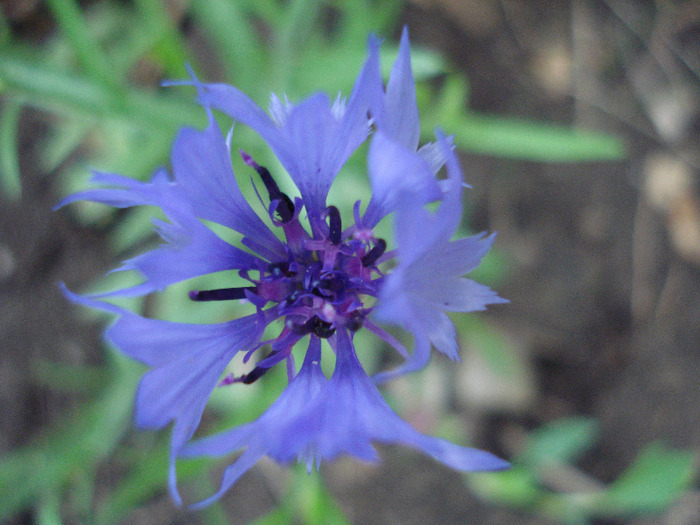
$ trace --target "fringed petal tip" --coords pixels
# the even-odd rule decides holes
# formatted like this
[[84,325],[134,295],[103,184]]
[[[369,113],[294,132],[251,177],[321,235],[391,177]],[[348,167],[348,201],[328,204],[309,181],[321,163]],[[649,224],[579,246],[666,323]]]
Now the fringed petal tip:
[[186,64],[185,66],[191,80],[168,80],[161,82],[161,87],[188,86],[194,86],[197,90],[199,102],[206,110],[210,124],[214,123],[214,118],[210,106],[206,101],[202,101],[205,94],[206,85],[199,80],[190,64]]
[[161,82],[161,87],[184,86],[194,86],[198,88],[203,88],[204,84],[201,83],[197,77],[192,67],[188,62],[185,67],[190,77],[190,80],[166,80]]
[[122,308],[112,304],[97,300],[95,299],[109,295],[111,294],[79,295],[69,290],[65,283],[61,281],[58,285],[63,295],[72,303],[118,315],[124,314],[127,311]]

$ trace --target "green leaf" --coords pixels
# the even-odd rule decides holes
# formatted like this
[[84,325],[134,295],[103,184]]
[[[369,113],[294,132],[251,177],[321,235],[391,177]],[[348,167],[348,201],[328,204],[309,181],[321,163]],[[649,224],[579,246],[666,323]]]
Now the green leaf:
[[404,8],[401,2],[393,0],[378,0],[371,2],[364,0],[334,0],[332,3],[345,13],[341,26],[348,38],[352,38],[356,42],[365,43],[368,34],[387,35],[395,30]]
[[349,521],[340,508],[334,498],[328,491],[319,472],[314,470],[307,474],[305,465],[298,464],[290,468],[294,477],[286,485],[288,489],[283,500],[274,511],[255,521],[253,525],[280,525],[288,523],[296,523],[308,525],[314,525],[320,523],[330,523],[340,525],[348,525]]
[[294,523],[294,517],[291,511],[286,507],[280,507],[259,518],[251,524],[254,525],[286,525],[290,523]]
[[644,448],[635,461],[609,488],[600,498],[598,505],[604,515],[623,515],[661,511],[677,499],[690,484],[697,473],[697,466],[694,461],[693,453],[670,449],[658,443],[651,443]]
[[19,120],[22,106],[18,101],[11,99],[6,99],[3,104],[2,110],[0,113],[0,186],[4,194],[12,200],[18,200],[21,195],[21,181],[19,165],[17,136]]
[[529,436],[527,446],[518,459],[519,462],[535,466],[545,465],[555,463],[569,463],[574,461],[593,444],[598,433],[598,423],[592,419],[581,417],[568,417],[550,423],[536,430]]
[[37,506],[36,523],[39,525],[61,525],[62,523],[60,512],[61,503],[59,495],[55,489],[45,492],[42,496]]
[[261,79],[266,73],[265,66],[269,59],[265,51],[264,43],[260,41],[248,20],[246,11],[239,3],[226,0],[211,0],[204,2],[195,2],[191,6],[195,16],[211,40],[214,54],[218,57],[226,72],[226,77],[244,92],[254,89],[255,85],[259,85]]
[[555,521],[569,525],[589,525],[592,520],[589,512],[583,503],[587,500],[587,496],[578,494],[561,494],[548,492],[538,503],[535,508],[537,510],[530,510],[531,513],[540,515],[544,517],[549,521]]
[[455,144],[465,150],[477,153],[537,161],[556,162],[576,162],[598,160],[619,160],[625,157],[625,150],[619,139],[605,134],[565,128],[549,124],[531,122],[520,119],[481,115],[470,113],[464,115],[455,127],[449,131],[455,133]]
[[468,85],[462,76],[454,74],[447,79],[439,94],[432,110],[422,112],[422,131],[427,136],[431,136],[435,127],[443,129],[446,133],[455,135],[455,144],[461,149],[481,154],[535,161],[552,162],[575,162],[601,160],[618,160],[624,158],[626,153],[622,142],[617,138],[607,134],[568,128],[562,126],[529,121],[522,119],[480,114],[467,109],[466,104]]
[[2,10],[0,10],[0,48],[9,45],[12,37],[10,25],[7,19],[6,19]]
[[114,74],[107,57],[91,34],[80,8],[74,0],[48,0],[48,4],[57,20],[60,28],[72,45],[75,52],[82,65],[89,75],[106,85],[117,89],[121,84],[120,79]]
[[150,0],[136,0],[139,19],[143,21],[142,30],[147,31],[156,36],[155,44],[152,51],[159,63],[163,65],[167,74],[175,76],[183,76],[186,72],[184,65],[192,62],[192,58],[183,40],[182,35],[173,25],[173,21],[167,10],[167,4],[162,2]]
[[292,498],[303,522],[309,525],[326,522],[341,525],[349,525],[349,522],[324,484],[320,473],[316,471],[307,472],[305,465],[299,465],[294,468],[296,480],[292,482],[299,492]]
[[286,9],[274,32],[272,51],[270,57],[271,62],[269,72],[274,90],[286,90],[294,72],[295,59],[306,47],[313,32],[309,30],[309,24],[314,22],[321,7],[321,0],[292,0],[286,3]]
[[33,106],[74,116],[87,117],[96,121],[106,118],[120,118],[150,128],[164,128],[173,131],[183,125],[202,125],[205,121],[205,114],[193,101],[182,98],[159,96],[153,93],[132,88],[116,91],[111,90],[92,79],[46,66],[24,58],[18,53],[6,53],[0,61],[0,83],[6,92]]

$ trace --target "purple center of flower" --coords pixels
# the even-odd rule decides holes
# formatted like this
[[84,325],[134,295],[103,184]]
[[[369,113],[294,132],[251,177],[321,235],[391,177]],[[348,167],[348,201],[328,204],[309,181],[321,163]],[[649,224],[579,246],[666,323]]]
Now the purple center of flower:
[[[260,309],[272,301],[272,318],[284,318],[284,327],[278,337],[269,342],[273,351],[249,373],[236,378],[228,377],[221,383],[228,384],[235,382],[251,383],[259,378],[272,366],[290,356],[292,347],[304,336],[312,334],[320,338],[330,338],[339,328],[354,332],[363,326],[364,319],[372,309],[364,305],[363,296],[377,297],[383,276],[376,266],[386,249],[386,241],[375,238],[371,231],[360,226],[359,216],[356,211],[356,225],[343,232],[340,211],[334,206],[329,206],[317,217],[309,217],[312,234],[308,233],[298,218],[303,204],[299,198],[294,202],[280,190],[269,171],[255,162],[249,155],[241,150],[242,159],[258,173],[267,191],[270,203],[268,211],[273,224],[282,229],[286,240],[287,260],[275,262],[257,270],[257,277],[247,270],[239,272],[241,276],[251,282],[252,286],[190,292],[190,298],[195,301],[246,299]],[[253,354],[250,350],[245,361]]]

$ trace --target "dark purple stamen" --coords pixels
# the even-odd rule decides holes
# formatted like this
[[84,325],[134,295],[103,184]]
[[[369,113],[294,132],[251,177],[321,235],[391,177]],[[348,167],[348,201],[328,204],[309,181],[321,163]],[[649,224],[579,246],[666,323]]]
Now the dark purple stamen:
[[272,276],[276,277],[280,277],[285,276],[290,277],[295,275],[296,272],[290,271],[290,266],[288,262],[282,261],[284,262],[279,262],[271,263],[268,267],[268,271]]
[[216,301],[227,300],[244,299],[246,298],[245,291],[247,290],[254,293],[256,289],[255,287],[243,287],[239,288],[229,288],[199,291],[195,290],[189,292],[190,299],[194,301]]
[[311,333],[313,333],[320,338],[328,338],[332,336],[335,331],[335,329],[332,324],[321,320],[318,316],[314,316],[304,322],[295,321],[288,317],[285,325],[294,333],[302,336]]
[[317,323],[321,320],[316,316],[315,316],[303,322],[297,321],[290,317],[287,318],[285,325],[289,330],[295,334],[302,336],[311,333],[315,330]]
[[362,327],[366,313],[365,311],[356,311],[351,313],[349,318],[346,324],[346,328],[352,332],[354,332],[358,330]]
[[340,244],[342,233],[341,218],[339,210],[334,206],[329,206],[325,211],[329,219],[329,238],[332,244],[336,245]]
[[323,297],[329,297],[329,294],[334,295],[338,294],[346,289],[348,285],[348,278],[343,274],[338,273],[324,278],[319,279],[313,283],[316,295]]
[[386,242],[382,239],[377,239],[374,247],[366,254],[361,258],[362,265],[366,267],[370,266],[376,262],[384,253],[386,249]]
[[321,320],[317,316],[318,322],[314,330],[315,335],[320,338],[326,339],[330,337],[335,333],[335,329],[332,324]]
[[255,367],[252,371],[239,377],[233,380],[235,382],[239,382],[245,384],[251,384],[264,375],[270,368],[264,367]]
[[261,178],[265,186],[271,201],[278,201],[275,211],[279,216],[280,220],[284,223],[288,222],[294,217],[294,205],[291,199],[284,193],[280,190],[268,169],[256,163],[248,154],[241,150],[240,153],[245,163],[254,168]]

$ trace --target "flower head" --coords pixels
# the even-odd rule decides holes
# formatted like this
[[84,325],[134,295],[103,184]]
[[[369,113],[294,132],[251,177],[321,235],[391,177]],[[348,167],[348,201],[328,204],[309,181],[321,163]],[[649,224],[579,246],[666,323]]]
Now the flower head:
[[[126,354],[150,367],[140,382],[136,397],[135,424],[141,428],[161,428],[173,422],[169,488],[178,503],[175,462],[180,457],[219,455],[246,449],[224,472],[219,491],[198,506],[216,500],[265,454],[284,464],[297,458],[311,466],[345,453],[370,461],[378,459],[371,442],[401,443],[415,448],[460,471],[504,469],[508,463],[486,452],[458,446],[417,432],[390,409],[374,384],[427,364],[431,344],[452,359],[458,358],[455,330],[445,311],[475,311],[502,300],[484,286],[462,277],[479,263],[491,244],[492,236],[451,240],[461,219],[461,172],[449,140],[438,132],[436,143],[418,148],[419,124],[406,30],[385,92],[379,73],[377,40],[370,38],[368,56],[347,103],[318,93],[294,105],[273,96],[269,116],[238,89],[222,84],[206,85],[192,79],[210,119],[206,130],[182,129],[173,146],[172,177],[162,169],[147,183],[112,174],[96,173],[92,181],[103,186],[70,196],[62,204],[85,199],[118,207],[150,205],[161,208],[168,221],[154,221],[164,244],[123,264],[122,270],[137,270],[144,278],[139,285],[88,298],[65,291],[70,300],[120,316],[105,336]],[[185,324],[145,318],[102,300],[105,296],[147,294],[194,277],[224,270],[237,270],[248,286],[190,291],[191,301],[244,300],[250,304],[251,315],[220,324]],[[191,442],[211,392],[219,385],[245,385],[258,380],[281,361],[286,363],[290,385],[257,421]],[[223,136],[211,113],[212,107],[253,128],[265,140],[298,187],[300,197],[292,198],[281,190],[271,172],[242,150],[239,155],[260,181],[271,229],[244,198],[234,176],[228,139]],[[362,215],[360,201],[354,207],[354,224],[348,226],[335,206],[326,204],[329,189],[345,161],[371,133],[367,168],[374,193]],[[407,359],[398,369],[369,378],[358,360],[352,337],[363,327],[386,341]],[[264,347],[270,350],[247,374],[223,375],[233,356],[245,352],[245,360]],[[415,345],[412,355],[376,322],[397,325],[412,333]],[[240,233],[242,249],[223,240],[202,221],[218,223]],[[394,213],[395,243],[375,236],[374,229],[382,218]],[[327,378],[319,367],[324,343],[335,353],[335,371]],[[297,372],[291,350],[297,343],[307,345],[304,361]],[[262,341],[267,326],[278,326],[274,339]],[[439,182],[435,174],[445,164],[448,178]],[[434,213],[425,209],[426,203],[440,200]]]

